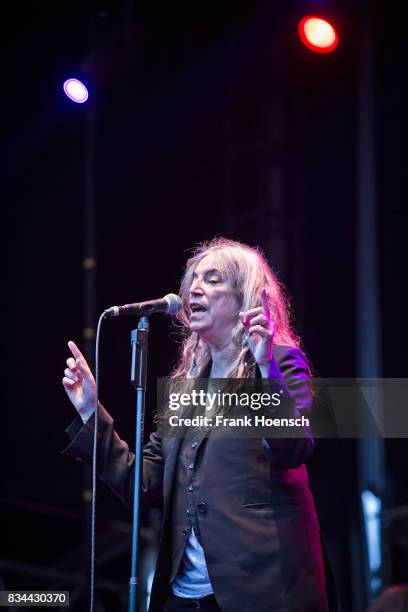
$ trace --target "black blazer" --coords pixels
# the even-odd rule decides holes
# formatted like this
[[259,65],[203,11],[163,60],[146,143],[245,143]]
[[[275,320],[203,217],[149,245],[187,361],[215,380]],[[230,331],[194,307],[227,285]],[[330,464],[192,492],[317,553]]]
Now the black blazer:
[[[233,438],[224,439],[209,435],[197,474],[197,495],[208,504],[206,513],[199,516],[200,530],[208,571],[218,605],[223,612],[328,612],[319,525],[308,484],[307,472],[304,462],[314,450],[311,437],[285,439]],[[146,494],[162,492],[163,498],[163,519],[158,560],[152,590],[149,612],[161,612],[170,589],[170,580],[178,569],[171,567],[172,547],[184,546],[185,536],[180,532],[180,542],[171,542],[170,533],[172,485],[177,464],[181,438],[163,438],[155,431],[143,451],[143,489]],[[132,501],[134,456],[126,443],[115,433],[112,417],[99,405],[97,472],[100,478],[130,507]],[[310,376],[307,364],[300,350],[293,347],[274,345],[273,352],[281,374],[279,383],[293,416],[310,415],[312,398],[307,381]],[[72,443],[63,451],[64,455],[92,462],[93,416],[84,426],[79,415],[66,431]]]

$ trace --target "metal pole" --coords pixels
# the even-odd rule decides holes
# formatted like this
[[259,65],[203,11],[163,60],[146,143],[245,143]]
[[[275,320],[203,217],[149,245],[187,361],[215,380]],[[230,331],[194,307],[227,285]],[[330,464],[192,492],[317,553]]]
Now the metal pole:
[[[356,230],[357,244],[357,377],[368,378],[379,378],[382,371],[380,337],[380,309],[377,231],[377,206],[375,156],[375,108],[373,24],[368,20],[363,24],[359,63],[357,125],[357,225]],[[381,499],[384,486],[384,443],[382,439],[358,439],[358,459],[359,495],[368,490]],[[381,567],[375,572],[370,559],[367,537],[365,540],[366,548],[363,558],[365,577],[365,598],[368,604],[381,587]],[[371,398],[370,404],[376,411],[381,409],[380,398]]]
[[146,391],[149,321],[147,317],[140,317],[137,330],[132,330],[131,335],[132,352],[131,375],[131,383],[136,390],[137,395],[136,414],[136,436],[134,482],[133,517],[131,571],[129,583],[129,612],[136,612],[139,608],[139,593],[140,587],[139,583],[140,537],[140,513],[142,478],[142,461],[144,426],[145,397]]

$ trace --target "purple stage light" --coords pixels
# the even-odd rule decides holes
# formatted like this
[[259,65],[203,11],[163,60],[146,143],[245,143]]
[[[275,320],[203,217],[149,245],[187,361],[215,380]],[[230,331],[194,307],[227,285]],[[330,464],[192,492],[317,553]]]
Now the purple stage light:
[[89,96],[88,91],[86,87],[82,82],[75,78],[70,78],[64,82],[63,87],[65,94],[72,100],[77,103],[85,103]]

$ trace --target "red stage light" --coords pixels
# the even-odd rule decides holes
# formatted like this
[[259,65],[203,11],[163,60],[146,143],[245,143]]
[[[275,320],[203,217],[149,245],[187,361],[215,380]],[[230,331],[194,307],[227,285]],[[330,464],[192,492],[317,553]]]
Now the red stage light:
[[319,17],[311,16],[303,17],[298,26],[299,35],[303,43],[310,49],[318,53],[328,53],[334,50],[338,46],[339,40],[338,34],[332,25],[326,20]]

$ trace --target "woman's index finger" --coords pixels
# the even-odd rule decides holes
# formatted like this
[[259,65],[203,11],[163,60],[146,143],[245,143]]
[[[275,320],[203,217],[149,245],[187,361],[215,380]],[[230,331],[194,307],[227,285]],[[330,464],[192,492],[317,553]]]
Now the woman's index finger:
[[68,346],[71,351],[71,352],[75,359],[79,359],[84,357],[83,356],[81,352],[74,342],[73,341],[69,341],[68,344]]
[[265,287],[264,287],[261,292],[261,302],[262,306],[267,313],[271,314],[271,306],[270,302],[269,295]]

